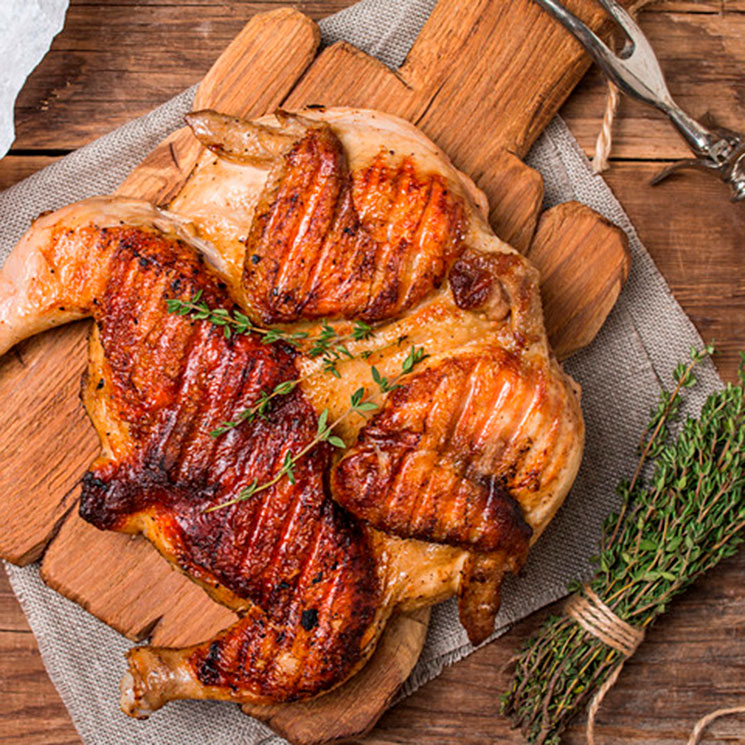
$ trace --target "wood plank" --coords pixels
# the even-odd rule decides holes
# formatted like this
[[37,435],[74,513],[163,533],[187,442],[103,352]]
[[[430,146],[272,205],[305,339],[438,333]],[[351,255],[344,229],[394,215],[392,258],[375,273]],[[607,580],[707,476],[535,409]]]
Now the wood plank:
[[7,632],[31,633],[27,620],[10,586],[10,584],[4,569],[0,569],[0,632]]
[[[0,438],[3,456],[0,462],[0,491],[3,507],[3,529],[0,533],[0,556],[17,564],[26,564],[37,560],[65,516],[76,502],[80,475],[100,449],[92,427],[80,405],[78,395],[84,363],[88,322],[83,322],[59,328],[25,341],[0,359],[0,398],[6,411],[16,413],[7,417]],[[59,359],[68,359],[65,365],[58,365]],[[49,417],[50,410],[55,412],[55,417]]]
[[647,186],[649,180],[664,163],[618,163],[607,173],[607,181],[625,208],[651,255],[672,289],[673,293],[706,341],[717,340],[717,366],[725,379],[735,381],[740,351],[745,349],[745,260],[742,238],[745,233],[745,210],[742,205],[729,202],[727,187],[703,173],[690,173],[677,176],[653,188]]
[[745,10],[745,2],[742,0],[653,0],[652,3],[644,8],[644,12],[656,12],[660,13],[673,12],[685,12],[693,14],[700,14],[705,13],[722,15],[737,12],[741,12]]
[[[280,9],[273,12],[255,16],[228,46],[202,80],[195,96],[194,109],[214,108],[226,113],[249,118],[260,115],[277,107],[292,86],[313,60],[320,38],[317,26],[303,16],[289,9]],[[145,159],[121,185],[116,193],[148,198],[157,203],[167,202],[180,190],[203,150],[188,128],[184,127],[171,135]]]
[[[225,3],[218,0],[204,0],[195,6],[196,20],[180,11],[178,2],[153,3],[130,0],[124,3],[72,3],[64,31],[56,38],[50,54],[30,77],[17,106],[18,148],[63,147],[72,149],[147,111],[198,80],[226,44],[254,11],[290,4],[317,17],[351,4],[352,0],[306,3]],[[680,88],[670,79],[674,94],[683,95],[694,109],[713,105],[715,112],[727,119],[742,115],[741,99],[722,100],[723,93],[709,83],[705,96],[696,92],[713,69],[722,69],[724,80],[735,80],[744,60],[732,44],[743,38],[740,29],[745,0],[710,0],[692,2],[659,2],[642,12],[642,27],[648,32],[668,74],[681,79]],[[584,147],[591,149],[602,114],[602,87],[599,75],[593,76],[586,98],[576,96],[565,114],[573,123]],[[647,135],[668,158],[686,150],[672,140],[664,120],[658,120]],[[686,35],[682,39],[666,19],[673,11],[685,11]],[[634,137],[635,130],[644,135],[645,128],[625,127],[623,137],[639,156],[643,144]],[[631,112],[636,124],[647,125],[643,107],[634,105]],[[694,55],[686,55],[679,69],[676,62],[685,46],[696,44]],[[710,41],[701,42],[701,15],[709,14],[705,32]],[[107,34],[98,33],[99,28],[107,28]],[[626,149],[616,152],[625,158]],[[670,65],[677,66],[674,76]]]
[[3,704],[0,710],[0,745],[79,745],[80,740],[67,711],[45,670],[36,640],[12,590],[6,572],[0,568],[0,688],[3,692]]
[[515,154],[503,149],[495,153],[486,175],[481,176],[480,183],[482,187],[488,184],[490,201],[489,221],[496,234],[519,251],[526,252],[533,238],[542,204],[544,193],[543,179],[539,173],[529,168]]
[[[488,157],[502,147],[523,157],[590,65],[589,59],[576,40],[531,0],[515,0],[509,3],[494,3],[487,0],[482,3],[468,3],[472,15],[463,17],[469,32],[462,45],[449,47],[441,37],[452,34],[445,21],[446,6],[440,3],[429,20],[401,72],[405,79],[431,81],[427,107],[415,121],[436,142],[490,195]],[[610,26],[598,4],[571,0],[565,4],[601,35]],[[451,53],[442,59],[471,59],[471,65],[448,65],[446,78],[431,80],[430,70],[435,61],[434,50],[441,47]],[[429,44],[429,54],[423,53]],[[467,121],[467,127],[457,125]]]
[[204,0],[187,5],[176,2],[133,2],[95,3],[73,0],[68,11],[64,30],[55,38],[50,52],[30,76],[19,96],[16,108],[17,149],[61,148],[74,149],[147,112],[200,80],[217,57],[254,14],[292,5],[315,19],[353,4],[353,0],[307,0],[303,2],[259,2]]
[[[79,601],[85,603],[91,608],[94,606],[90,603],[86,603],[88,597],[76,593],[75,588],[71,585],[58,582],[57,573],[61,571],[65,571],[84,584],[88,583],[88,578],[78,569],[73,561],[64,561],[63,559],[67,550],[70,550],[66,547],[74,543],[76,550],[80,548],[81,540],[67,540],[69,537],[65,531],[60,537],[59,540],[54,543],[45,562],[45,576],[52,581],[57,582],[57,586]],[[534,223],[538,205],[540,202],[540,191],[533,187],[532,192],[532,201],[528,200],[530,207],[527,216],[524,221],[516,226],[516,235],[519,235],[522,230],[525,234],[525,238],[526,242],[532,232],[532,224]],[[513,139],[508,141],[517,146],[526,147],[530,137],[534,135],[529,133],[525,127],[521,128],[515,124],[515,120],[513,120],[513,127],[510,136]],[[414,102],[414,105],[422,107],[424,101],[424,106],[422,110],[422,118],[426,118],[429,114],[437,109],[432,107],[431,91],[427,90],[423,90],[418,103]],[[142,635],[149,627],[153,623],[153,619],[136,619],[140,625],[131,625],[134,623],[129,617],[124,620],[118,620],[119,624],[129,624],[136,634]],[[420,48],[421,55],[410,56],[411,72],[412,70],[413,80],[416,76],[417,64],[423,64],[422,60],[427,59],[427,55],[431,50]],[[368,68],[377,68],[373,71],[382,79],[385,77],[393,77],[390,72],[380,67],[378,63],[362,62],[360,64],[366,64]],[[122,603],[129,609],[136,605],[136,596],[134,600],[118,590],[113,594],[126,602]],[[178,166],[179,170],[178,176],[181,177],[187,169],[183,165],[181,158],[177,158],[173,166]],[[482,158],[490,157],[493,168],[495,154],[503,151],[495,149],[488,152],[483,153]],[[345,90],[352,88],[347,83],[351,80],[358,80],[359,76],[350,76],[350,71],[347,66],[346,77]],[[111,595],[102,604],[105,609],[103,613],[110,613],[112,605]],[[72,519],[64,529],[70,528],[70,536],[79,535],[79,530],[76,534],[74,521]],[[342,46],[335,49],[340,50],[348,56],[354,56],[354,54],[349,52],[348,48]],[[409,97],[411,88],[401,89],[399,85],[399,89],[404,97]],[[510,156],[514,161],[515,170],[525,172],[524,167],[518,166],[514,156]],[[120,561],[113,552],[109,551],[105,553],[113,555],[116,564],[120,566]],[[125,188],[127,190],[132,190],[134,181],[130,181]],[[558,100],[555,96],[550,98],[554,105],[558,105]],[[545,115],[549,117],[551,111],[550,107],[547,103],[546,110],[548,113]],[[439,40],[439,25],[436,30],[438,32],[432,37]],[[308,79],[312,79],[312,75],[308,75],[304,81],[307,87]],[[328,75],[324,79],[324,85],[328,87]],[[535,184],[535,178],[531,175],[531,183]],[[486,101],[484,105],[490,105],[494,102]],[[334,50],[330,50],[331,54],[338,53]],[[493,33],[493,29],[488,28],[489,33]],[[437,80],[439,86],[439,80],[436,75],[434,80]],[[90,552],[85,552],[87,556],[91,556]],[[386,696],[390,695],[390,691],[386,691]],[[333,59],[331,56],[327,55],[327,59]],[[162,182],[156,185],[159,189]],[[520,73],[522,68],[517,68]],[[473,47],[474,51],[478,47]],[[408,101],[413,101],[410,97]],[[59,552],[56,551],[59,546]],[[441,85],[438,90],[442,89]],[[426,99],[430,96],[430,100]],[[379,707],[376,711],[380,711]],[[344,68],[339,67],[340,70]]]
[[35,155],[8,155],[0,160],[0,191],[6,189],[60,159],[61,156]]
[[66,709],[45,672],[35,639],[31,633],[8,632],[0,629],[0,687],[3,692],[3,705],[0,714],[0,744],[5,745],[79,745],[80,739],[70,720]]
[[[354,59],[354,51],[336,44],[325,52],[284,103],[291,108],[307,103],[380,108],[412,120],[450,155],[457,166],[469,174],[490,195],[489,184],[482,184],[491,156],[504,149],[523,156],[590,64],[578,43],[530,0],[513,0],[507,3],[479,0],[469,4],[441,1],[433,12],[399,72],[398,81],[389,81],[384,67],[369,61],[362,76],[344,78],[343,69]],[[567,4],[600,32],[608,27],[607,20],[595,4],[573,0]],[[471,64],[451,65],[452,59],[469,60]],[[536,41],[527,47],[523,42],[527,36]],[[379,86],[383,78],[388,83],[384,90]]]
[[[145,539],[99,530],[74,514],[65,523],[45,554],[41,569],[41,577],[48,585],[134,641],[142,641],[154,632],[158,644],[185,646],[207,639],[237,620],[234,613],[208,600],[201,589],[184,576],[169,567]],[[189,612],[199,607],[200,613]]]

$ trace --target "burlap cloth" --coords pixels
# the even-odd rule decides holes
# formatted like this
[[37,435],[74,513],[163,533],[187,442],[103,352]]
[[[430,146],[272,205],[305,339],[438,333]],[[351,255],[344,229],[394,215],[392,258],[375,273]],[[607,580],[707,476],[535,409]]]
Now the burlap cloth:
[[[564,507],[535,547],[523,576],[507,584],[493,639],[505,632],[516,621],[565,594],[568,580],[587,575],[604,516],[616,506],[615,484],[634,470],[636,445],[662,384],[669,384],[672,369],[702,340],[668,289],[618,202],[600,177],[593,175],[582,152],[561,119],[551,123],[528,157],[528,163],[542,172],[546,185],[545,207],[575,198],[593,208],[627,231],[634,260],[631,275],[613,312],[594,343],[567,362],[565,367],[582,384],[588,443],[580,474]],[[175,702],[144,723],[129,719],[118,710],[118,684],[124,668],[123,655],[132,643],[41,583],[36,565],[23,568],[6,565],[8,575],[37,639],[48,674],[59,691],[84,742],[99,745],[185,745],[243,743],[273,745],[284,742],[263,725],[241,714],[237,707],[219,703]],[[144,117],[122,127],[0,194],[0,262],[37,214],[85,197],[112,192],[129,171],[172,130],[180,126],[194,94],[191,89]],[[357,5],[321,22],[325,43],[344,38],[395,67],[399,66],[436,0],[365,0]],[[420,661],[399,695],[404,697],[472,650],[458,621],[454,602],[435,607],[428,637]],[[722,383],[712,365],[707,363],[700,370],[701,384],[688,396],[688,411],[697,411],[706,394]]]

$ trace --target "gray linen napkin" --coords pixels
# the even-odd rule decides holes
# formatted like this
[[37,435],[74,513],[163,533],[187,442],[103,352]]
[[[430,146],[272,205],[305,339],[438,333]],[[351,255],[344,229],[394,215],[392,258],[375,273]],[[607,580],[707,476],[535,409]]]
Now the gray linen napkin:
[[[616,306],[595,342],[566,363],[567,370],[582,384],[588,441],[583,465],[570,497],[533,551],[523,576],[508,583],[492,640],[528,614],[564,595],[568,580],[589,575],[588,557],[594,553],[604,516],[617,505],[614,487],[620,478],[629,476],[635,464],[635,447],[661,386],[669,384],[672,369],[702,340],[668,289],[618,202],[600,177],[592,174],[584,155],[561,119],[553,121],[528,156],[528,163],[541,172],[546,182],[545,207],[573,199],[581,200],[627,231],[634,260],[631,275]],[[123,654],[132,644],[40,581],[36,565],[23,568],[6,565],[10,580],[36,636],[47,671],[59,691],[86,745],[138,745],[227,744],[276,745],[285,742],[261,724],[239,713],[238,708],[210,702],[174,702],[144,723],[128,719],[118,711],[118,683],[124,668]],[[0,263],[37,213],[92,195],[111,192],[137,163],[171,131],[180,125],[193,97],[192,89],[0,194]],[[394,66],[400,65],[436,0],[365,0],[321,23],[325,44],[343,38]],[[421,659],[399,695],[404,697],[473,650],[458,622],[454,602],[436,607]],[[706,395],[722,383],[709,362],[700,369],[700,385],[689,395],[686,413],[696,413]]]

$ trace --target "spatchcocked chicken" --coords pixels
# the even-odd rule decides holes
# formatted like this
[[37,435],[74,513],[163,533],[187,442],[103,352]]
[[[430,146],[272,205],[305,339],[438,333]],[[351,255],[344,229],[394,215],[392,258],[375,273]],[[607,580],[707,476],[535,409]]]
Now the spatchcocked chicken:
[[461,621],[475,644],[492,632],[502,578],[519,567],[572,485],[581,458],[584,432],[576,387],[554,361],[545,336],[536,272],[529,262],[493,235],[485,219],[486,199],[421,132],[400,119],[369,110],[331,109],[277,114],[251,123],[207,111],[189,115],[189,125],[207,149],[168,211],[135,199],[104,197],[86,200],[38,219],[0,271],[0,354],[35,332],[85,316],[95,318],[82,397],[102,442],[102,452],[85,475],[79,513],[100,529],[142,534],[172,563],[218,601],[239,612],[240,620],[214,638],[187,649],[134,647],[122,687],[122,708],[141,718],[173,699],[202,698],[258,703],[297,700],[323,694],[347,679],[368,660],[390,614],[458,596]]

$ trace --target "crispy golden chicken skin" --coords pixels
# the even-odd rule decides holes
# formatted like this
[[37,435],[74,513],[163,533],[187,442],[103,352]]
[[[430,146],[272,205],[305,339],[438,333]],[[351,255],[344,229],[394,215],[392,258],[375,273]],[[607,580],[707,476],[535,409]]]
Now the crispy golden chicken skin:
[[[413,125],[378,112],[333,109],[276,115],[252,123],[206,111],[187,117],[194,132],[208,150],[167,212],[135,199],[90,199],[39,219],[0,271],[0,351],[45,328],[89,315],[95,319],[82,398],[102,440],[102,454],[84,477],[80,514],[99,528],[144,534],[172,564],[241,616],[239,622],[202,644],[185,649],[134,648],[122,689],[122,710],[140,717],[177,698],[208,698],[247,702],[286,701],[315,696],[342,683],[368,659],[390,614],[458,596],[461,620],[474,644],[492,633],[504,574],[517,571],[572,485],[581,458],[584,432],[576,385],[561,370],[546,343],[536,269],[489,230],[484,196]],[[343,337],[357,318],[375,325],[372,337],[349,342],[337,366],[340,378],[324,374],[322,361],[281,343],[264,344],[259,334],[226,335],[220,326],[168,312],[168,300],[191,300],[196,295],[221,313],[239,308],[257,322],[315,335],[322,319],[330,319]],[[349,449],[332,453],[322,442],[297,461],[293,480],[281,475],[284,462],[313,442],[324,409]],[[370,365],[397,385],[373,396],[380,406],[373,416],[343,416],[356,389],[373,390]],[[241,413],[290,379],[299,381],[289,393],[274,397],[265,418],[240,420]],[[251,484],[270,484],[250,499],[219,508]],[[400,374],[412,345],[427,353],[417,368]],[[209,434],[223,422],[241,422],[218,438]]]
[[257,311],[264,322],[273,323],[320,318],[360,318],[370,322],[391,318],[412,307],[442,282],[447,270],[462,251],[464,214],[462,202],[449,190],[446,180],[438,174],[419,174],[411,157],[392,166],[382,153],[352,181],[341,143],[327,126],[309,126],[304,137],[279,159],[269,175],[247,240],[243,282],[249,306]]
[[[84,476],[79,514],[98,528],[145,534],[166,557],[222,602],[246,614],[216,639],[187,650],[171,651],[137,648],[130,653],[133,693],[131,714],[158,707],[165,692],[183,698],[209,687],[211,697],[243,701],[290,700],[311,696],[345,679],[366,656],[381,595],[371,549],[363,531],[327,496],[323,481],[329,460],[328,446],[322,444],[298,463],[292,483],[287,477],[250,500],[208,513],[206,509],[233,499],[250,481],[268,482],[280,471],[285,455],[304,448],[316,434],[316,413],[299,389],[278,399],[269,414],[214,439],[209,432],[256,402],[261,393],[297,376],[293,351],[282,344],[264,344],[254,335],[225,336],[223,328],[167,312],[167,299],[191,299],[198,291],[211,308],[231,310],[234,304],[194,250],[175,239],[142,227],[88,227],[51,230],[46,255],[50,272],[70,272],[65,290],[74,294],[76,311],[93,315],[97,326],[91,338],[90,366],[84,386],[84,400],[104,443],[104,453]],[[78,267],[69,262],[71,245],[77,246]],[[164,658],[173,666],[168,675],[162,669]],[[146,660],[154,669],[140,676]],[[153,677],[160,677],[157,691],[152,687]]]

